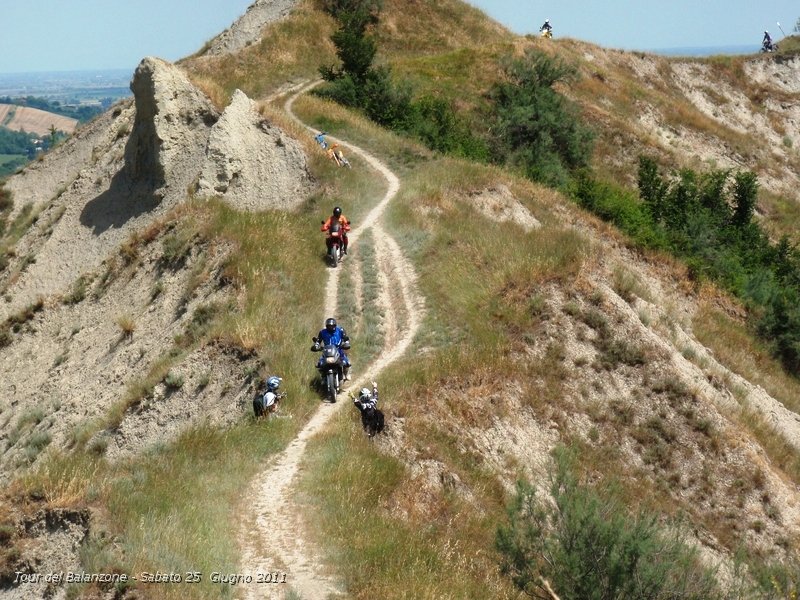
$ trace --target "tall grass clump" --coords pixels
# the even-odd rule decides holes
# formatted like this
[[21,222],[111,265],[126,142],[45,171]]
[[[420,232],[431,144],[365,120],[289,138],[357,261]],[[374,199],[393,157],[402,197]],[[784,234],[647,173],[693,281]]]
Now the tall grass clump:
[[649,598],[654,599],[686,599],[707,600],[721,597],[713,570],[702,565],[698,552],[684,541],[679,526],[668,529],[660,525],[655,516],[644,513],[631,515],[609,490],[594,489],[580,482],[574,474],[574,456],[563,447],[554,452],[555,463],[551,474],[550,491],[552,502],[538,498],[535,489],[527,483],[518,484],[517,494],[508,511],[508,523],[498,528],[496,544],[502,556],[501,571],[512,579],[520,590],[533,597],[551,598],[551,591],[565,599]]

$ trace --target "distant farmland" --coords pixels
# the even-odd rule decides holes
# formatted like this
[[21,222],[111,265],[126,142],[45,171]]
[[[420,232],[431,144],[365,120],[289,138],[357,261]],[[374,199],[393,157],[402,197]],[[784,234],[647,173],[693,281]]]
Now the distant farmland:
[[25,155],[9,154],[0,154],[0,167],[4,166],[5,164],[15,160],[24,159],[22,160],[27,160],[27,157]]
[[53,126],[57,130],[72,134],[79,122],[75,119],[37,109],[6,104],[0,104],[0,126],[16,131],[23,131],[43,136],[48,134]]

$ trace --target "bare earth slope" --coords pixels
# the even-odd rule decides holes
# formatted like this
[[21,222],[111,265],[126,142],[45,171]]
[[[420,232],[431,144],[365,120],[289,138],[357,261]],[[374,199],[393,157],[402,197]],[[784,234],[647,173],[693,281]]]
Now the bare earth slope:
[[239,19],[225,31],[210,41],[208,46],[203,54],[214,56],[234,53],[260,40],[263,28],[267,25],[286,16],[297,3],[297,0],[256,0]]
[[800,204],[800,157],[797,150],[800,141],[800,57],[787,59],[768,55],[700,60],[666,57],[637,52],[617,51],[574,40],[558,41],[557,52],[578,64],[582,75],[581,81],[570,92],[580,103],[600,134],[603,167],[626,174],[632,182],[638,153],[658,154],[660,160],[677,167],[750,169],[757,173],[761,186]]
[[[45,434],[58,445],[66,444],[81,424],[103,416],[123,395],[130,380],[145,373],[173,344],[173,338],[184,331],[196,307],[211,303],[223,304],[230,299],[219,279],[219,268],[229,249],[197,241],[190,245],[185,258],[175,265],[163,257],[163,218],[193,191],[197,197],[216,195],[242,210],[262,210],[269,207],[291,208],[304,198],[310,185],[303,155],[296,143],[261,117],[252,102],[239,93],[221,116],[177,68],[157,59],[143,60],[132,83],[136,104],[122,104],[9,182],[18,215],[24,205],[37,219],[15,247],[16,255],[0,276],[2,320],[34,307],[0,352],[0,400],[4,445],[0,453],[1,479],[37,458],[24,456],[28,439]],[[132,416],[130,429],[124,418],[115,438],[105,441],[112,455],[145,447],[168,431],[176,433],[187,420],[179,408],[185,393],[160,390],[159,410],[179,407],[154,418],[162,425],[148,434],[147,418]],[[208,348],[185,360],[209,366],[185,371],[186,381],[213,369],[220,377],[204,394],[216,394],[223,388],[241,389],[239,358],[230,361],[223,350]],[[223,421],[241,411],[232,409],[242,399],[230,394],[211,419]],[[32,428],[26,419],[38,411],[58,412],[59,418],[36,419]],[[207,193],[197,184],[204,172],[211,180]],[[123,322],[130,322],[135,334],[121,337]],[[61,184],[51,198],[32,192],[50,189]],[[189,283],[206,272],[206,284]]]
[[5,290],[7,302],[0,304],[0,316],[11,314],[42,296],[64,292],[83,273],[94,269],[133,232],[143,228],[194,193],[202,197],[218,196],[242,210],[261,210],[272,207],[289,208],[298,204],[310,187],[304,156],[295,142],[264,120],[243,93],[236,94],[231,105],[220,115],[205,96],[190,83],[180,70],[156,58],[142,61],[131,83],[137,105],[124,104],[91,125],[89,130],[10,181],[7,188],[12,192],[16,211],[29,204],[40,219],[16,247],[19,258],[36,253],[36,263],[26,264],[21,259],[0,275],[0,286]]

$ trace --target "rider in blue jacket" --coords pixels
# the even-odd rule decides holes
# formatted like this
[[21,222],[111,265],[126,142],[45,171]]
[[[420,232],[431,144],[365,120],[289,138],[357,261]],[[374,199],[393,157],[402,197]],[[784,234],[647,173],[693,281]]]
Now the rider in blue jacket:
[[334,345],[339,348],[342,356],[343,365],[343,375],[346,380],[350,380],[350,362],[342,346],[345,342],[349,342],[349,338],[344,329],[337,325],[335,318],[328,318],[325,323],[325,327],[318,334],[317,338],[319,345]]

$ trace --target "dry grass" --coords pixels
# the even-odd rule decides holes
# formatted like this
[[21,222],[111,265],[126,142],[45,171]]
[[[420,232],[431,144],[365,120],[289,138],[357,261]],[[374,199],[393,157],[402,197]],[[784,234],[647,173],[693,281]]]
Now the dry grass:
[[771,356],[768,348],[749,333],[742,322],[727,315],[713,304],[703,303],[692,321],[692,328],[699,341],[712,350],[717,360],[748,381],[765,389],[768,393],[794,412],[800,413],[800,381],[785,372],[777,361]]
[[334,48],[329,38],[334,29],[333,19],[315,8],[312,0],[304,0],[288,17],[270,26],[268,34],[258,43],[244,49],[239,54],[220,57],[193,57],[181,62],[191,74],[192,80],[208,92],[217,107],[226,106],[234,90],[238,88],[252,98],[262,99],[288,81],[317,78],[319,65],[336,63]]
[[[450,599],[475,598],[513,598],[511,584],[499,577],[492,547],[495,528],[503,513],[497,489],[488,485],[485,472],[481,476],[480,483],[454,463],[447,463],[446,472],[455,471],[477,489],[482,485],[486,494],[482,499],[495,509],[487,514],[476,510],[456,492],[428,487],[424,478],[414,478],[399,461],[380,452],[374,443],[369,443],[352,414],[341,412],[334,430],[312,441],[307,466],[302,475],[300,501],[305,501],[319,545],[332,549],[331,559],[344,576],[348,593],[355,597]],[[452,442],[431,431],[419,438],[415,429],[413,439],[436,446],[428,448],[428,455],[441,456],[448,453]],[[358,569],[349,568],[356,563],[360,564]],[[489,500],[492,491],[495,500]]]
[[414,3],[413,9],[403,0],[384,0],[378,32],[379,51],[393,57],[402,56],[416,56],[430,54],[440,54],[454,50],[485,47],[501,41],[510,42],[513,38],[512,34],[500,24],[487,19],[484,13],[466,3],[455,0],[422,0]]
[[800,221],[800,204],[794,200],[762,190],[759,195],[759,211],[761,215],[759,222],[767,231],[770,236],[776,240],[785,235],[794,244],[800,243],[800,232],[797,226]]
[[116,323],[119,327],[121,331],[122,338],[127,340],[131,339],[136,328],[135,320],[130,314],[125,314],[120,316],[116,319]]

